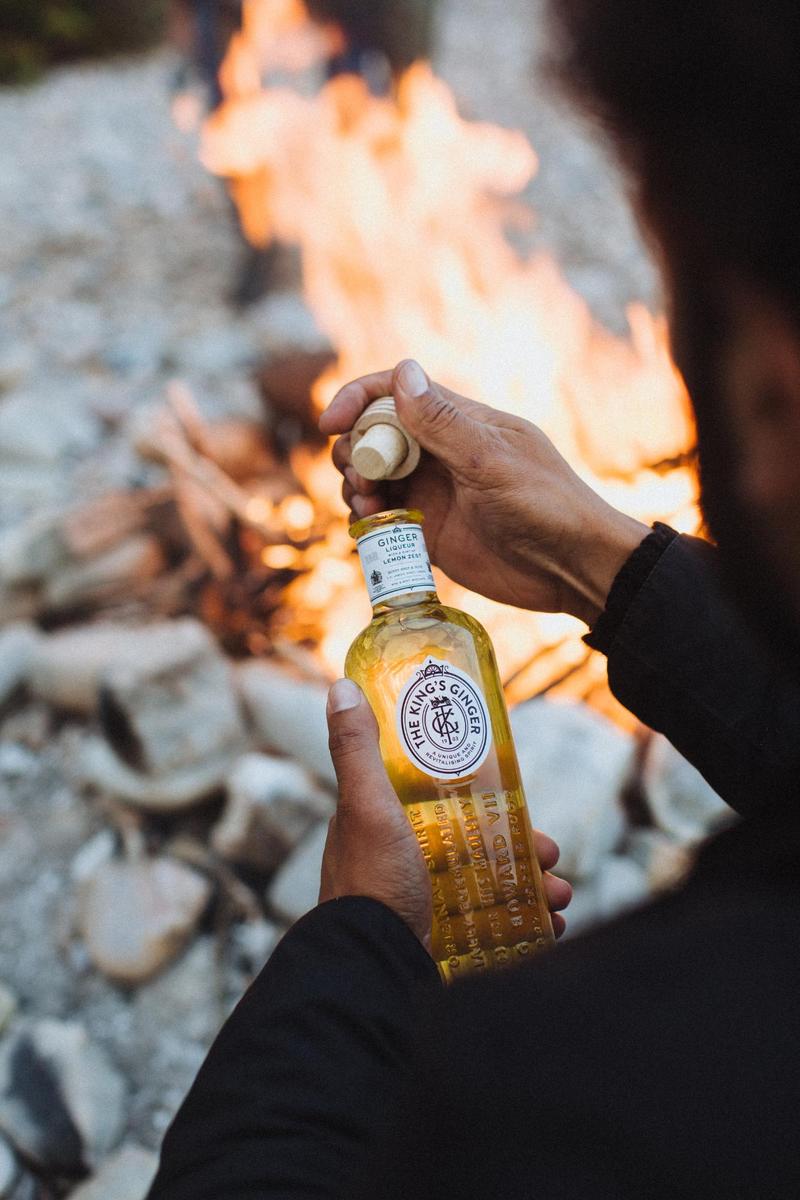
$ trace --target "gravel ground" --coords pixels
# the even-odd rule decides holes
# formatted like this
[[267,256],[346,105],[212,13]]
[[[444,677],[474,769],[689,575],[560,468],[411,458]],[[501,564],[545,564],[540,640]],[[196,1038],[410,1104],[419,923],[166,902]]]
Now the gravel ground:
[[[259,411],[249,369],[264,351],[288,341],[314,341],[313,323],[295,294],[284,293],[239,316],[227,303],[242,250],[223,189],[198,165],[194,140],[174,129],[169,110],[169,86],[176,64],[171,54],[162,51],[146,58],[56,71],[34,88],[0,92],[0,134],[5,164],[0,176],[0,419],[17,397],[67,414],[60,426],[43,418],[38,433],[46,444],[36,469],[7,470],[0,488],[0,525],[28,509],[133,482],[141,468],[130,456],[119,424],[135,406],[158,397],[167,381],[179,372],[209,409],[251,413]],[[212,941],[205,935],[169,974],[130,997],[96,976],[69,937],[69,863],[102,821],[68,781],[70,727],[53,728],[49,715],[28,705],[0,712],[0,748],[24,749],[0,762],[0,978],[16,993],[26,1013],[79,1018],[123,1070],[130,1084],[129,1134],[154,1147],[190,1081],[223,1012],[245,979],[229,961],[214,995],[205,982],[215,963]],[[541,168],[527,195],[539,215],[532,244],[551,248],[602,319],[619,328],[628,299],[655,297],[654,274],[636,235],[614,169],[573,118],[546,93],[535,59],[542,43],[538,0],[444,0],[438,65],[466,113],[525,129],[541,155]]]

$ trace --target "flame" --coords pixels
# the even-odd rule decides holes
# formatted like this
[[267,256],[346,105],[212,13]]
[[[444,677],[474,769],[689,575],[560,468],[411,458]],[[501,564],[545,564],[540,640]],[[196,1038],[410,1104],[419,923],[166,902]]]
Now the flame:
[[[221,75],[226,101],[205,125],[202,154],[208,169],[228,179],[246,234],[261,245],[273,236],[301,247],[306,301],[339,355],[336,364],[315,384],[314,403],[323,408],[339,385],[356,376],[413,355],[444,385],[538,423],[583,478],[613,504],[646,521],[665,518],[686,532],[697,528],[696,481],[688,459],[694,430],[684,386],[670,356],[666,322],[639,304],[628,308],[629,338],[617,337],[599,325],[548,253],[521,258],[506,239],[507,222],[519,218],[519,194],[537,172],[537,157],[524,134],[461,118],[450,89],[422,62],[405,73],[392,97],[375,98],[357,76],[339,77],[309,95],[283,81],[263,82],[275,69],[305,69],[333,38],[332,30],[315,32],[298,0],[248,0],[241,33],[232,40]],[[319,540],[293,556],[306,570],[287,588],[283,620],[288,635],[314,639],[329,670],[340,672],[344,650],[369,613],[342,517],[338,478],[327,455],[302,448],[292,458],[293,471],[316,506],[295,495],[283,501],[278,513],[291,540],[315,530]],[[565,616],[514,613],[445,582],[446,597],[475,613],[491,631],[505,675],[522,677],[537,654],[552,655],[554,673],[585,672],[584,692],[600,682],[596,668],[588,666],[579,623]],[[285,546],[265,550],[266,563],[291,562]]]

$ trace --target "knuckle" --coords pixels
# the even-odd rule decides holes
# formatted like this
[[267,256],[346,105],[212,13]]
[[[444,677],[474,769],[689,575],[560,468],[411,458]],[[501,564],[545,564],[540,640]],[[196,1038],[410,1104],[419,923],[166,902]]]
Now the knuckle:
[[442,434],[451,429],[453,425],[457,423],[461,415],[459,411],[454,404],[439,393],[434,391],[429,393],[423,400],[421,405],[423,418],[431,431],[436,434]]
[[329,748],[332,758],[340,761],[354,756],[362,752],[364,743],[364,736],[362,730],[344,727],[338,727],[329,732]]

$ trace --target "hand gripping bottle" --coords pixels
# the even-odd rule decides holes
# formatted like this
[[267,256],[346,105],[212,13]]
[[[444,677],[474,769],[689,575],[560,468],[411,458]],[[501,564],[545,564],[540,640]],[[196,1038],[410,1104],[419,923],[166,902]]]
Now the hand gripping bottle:
[[374,611],[371,623],[355,640],[347,656],[345,673],[363,689],[379,723],[383,762],[419,841],[430,875],[433,897],[433,952],[443,978],[449,982],[473,972],[520,962],[553,943],[553,934],[494,651],[485,629],[467,613],[442,605],[437,595],[422,530],[423,514],[410,510],[394,510],[361,520],[352,527]]

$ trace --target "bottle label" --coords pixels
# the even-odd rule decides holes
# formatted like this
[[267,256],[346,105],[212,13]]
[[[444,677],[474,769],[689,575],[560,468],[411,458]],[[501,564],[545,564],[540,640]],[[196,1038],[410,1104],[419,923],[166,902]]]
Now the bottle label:
[[486,759],[492,744],[491,723],[485,699],[480,689],[471,677],[454,665],[430,657],[414,673],[400,693],[397,704],[396,721],[400,742],[411,762],[424,773],[438,779],[460,778],[475,772]]
[[435,592],[435,584],[423,532],[418,524],[399,522],[395,525],[374,529],[358,540],[357,546],[371,601],[374,605],[399,595],[411,593]]

